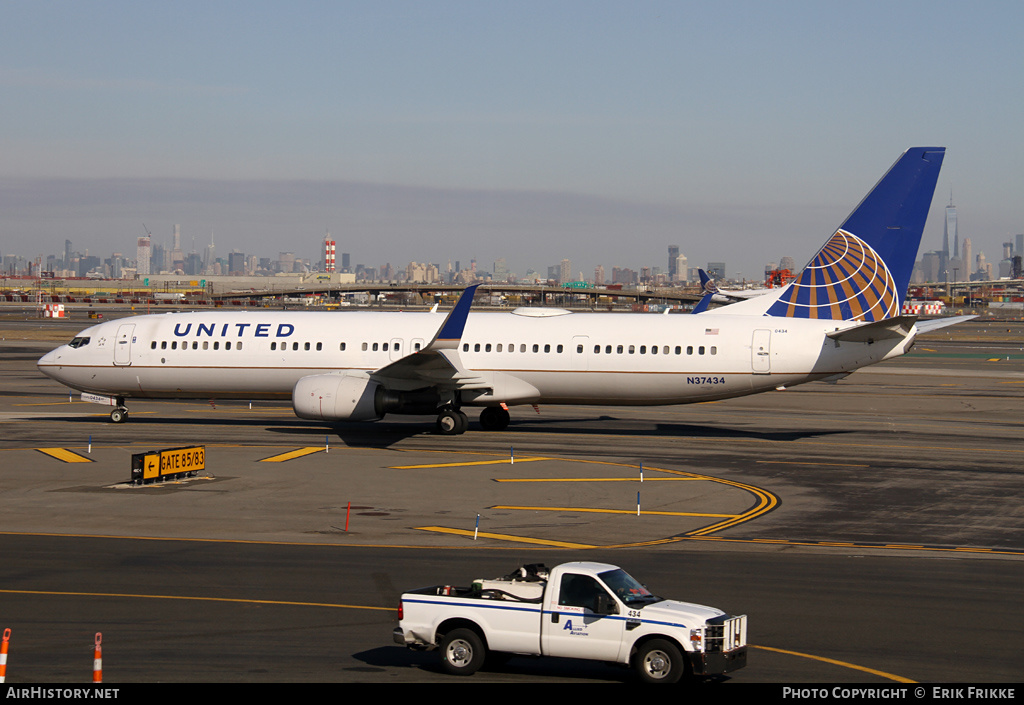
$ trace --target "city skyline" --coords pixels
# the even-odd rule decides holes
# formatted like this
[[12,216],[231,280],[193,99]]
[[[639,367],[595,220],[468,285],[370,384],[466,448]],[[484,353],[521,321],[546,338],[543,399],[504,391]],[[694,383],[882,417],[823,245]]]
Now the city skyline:
[[[295,249],[312,258],[325,229],[362,261],[505,258],[511,271],[545,268],[567,257],[585,274],[595,267],[663,265],[665,246],[675,243],[693,264],[725,260],[731,276],[758,277],[763,263],[790,253],[801,267],[897,156],[910,145],[937,144],[950,150],[937,193],[957,192],[960,236],[997,261],[1001,244],[1023,229],[1020,121],[1024,92],[1007,78],[1024,69],[1024,47],[1017,37],[1024,7],[1008,1],[965,4],[912,1],[851,6],[826,3],[581,2],[494,4],[443,0],[436,3],[253,2],[241,20],[232,6],[189,2],[157,7],[118,2],[87,6],[65,1],[8,7],[0,33],[0,82],[5,92],[0,150],[0,252],[31,257],[58,249],[66,236],[99,252],[129,251],[146,224],[160,240],[178,222],[185,242],[207,243],[212,232],[221,251]],[[921,250],[941,249],[942,203],[934,204]]]

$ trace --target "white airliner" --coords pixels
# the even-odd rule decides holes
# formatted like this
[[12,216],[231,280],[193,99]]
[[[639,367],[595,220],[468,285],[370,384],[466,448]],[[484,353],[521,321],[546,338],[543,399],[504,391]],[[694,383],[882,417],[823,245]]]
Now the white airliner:
[[110,321],[87,329],[37,361],[41,372],[83,393],[83,399],[111,405],[113,422],[127,420],[127,398],[291,399],[297,416],[324,422],[374,420],[390,413],[434,415],[439,434],[459,434],[469,426],[464,407],[481,407],[480,424],[486,430],[502,430],[509,422],[508,406],[529,404],[662,405],[724,399],[845,375],[859,368],[907,353],[920,331],[952,324],[966,317],[921,323],[900,313],[944,154],[944,148],[912,148],[902,155],[793,282],[762,296],[698,315],[579,313],[558,309],[518,309],[510,313],[470,312],[475,286],[467,288],[450,314],[395,312],[294,312],[220,311],[147,315]]

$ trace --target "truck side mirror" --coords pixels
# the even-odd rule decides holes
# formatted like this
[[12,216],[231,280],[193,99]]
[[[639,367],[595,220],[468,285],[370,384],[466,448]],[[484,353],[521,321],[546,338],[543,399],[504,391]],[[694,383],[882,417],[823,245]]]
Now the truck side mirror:
[[618,606],[615,600],[606,593],[603,592],[598,594],[595,600],[595,614],[606,615],[611,615],[618,614],[619,612]]

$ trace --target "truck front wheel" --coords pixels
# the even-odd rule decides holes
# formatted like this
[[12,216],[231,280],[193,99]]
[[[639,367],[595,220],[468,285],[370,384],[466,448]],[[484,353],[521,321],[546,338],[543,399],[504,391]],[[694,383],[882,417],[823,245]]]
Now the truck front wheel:
[[452,631],[445,635],[441,644],[442,662],[444,670],[450,674],[457,675],[470,675],[476,672],[483,664],[486,657],[486,649],[480,636],[471,629],[461,628]]
[[641,646],[634,658],[634,666],[641,681],[647,683],[673,683],[678,682],[685,672],[685,663],[681,652],[674,644],[666,640],[656,639],[647,642]]

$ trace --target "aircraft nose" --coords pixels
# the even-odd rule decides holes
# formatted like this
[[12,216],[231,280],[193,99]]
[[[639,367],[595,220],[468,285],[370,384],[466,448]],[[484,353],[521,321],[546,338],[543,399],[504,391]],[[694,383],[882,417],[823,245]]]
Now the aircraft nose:
[[38,369],[44,374],[55,379],[54,368],[57,365],[60,358],[60,348],[57,348],[43,355],[37,362]]

